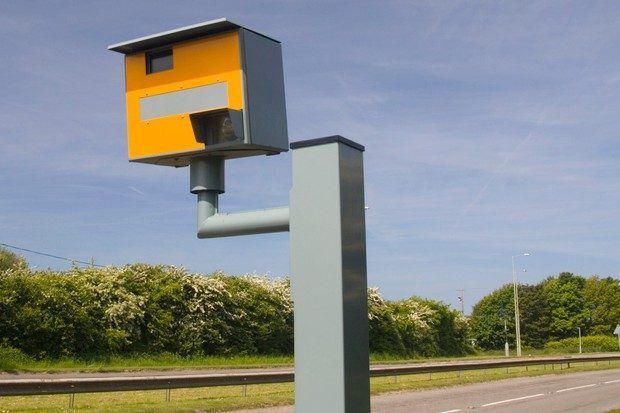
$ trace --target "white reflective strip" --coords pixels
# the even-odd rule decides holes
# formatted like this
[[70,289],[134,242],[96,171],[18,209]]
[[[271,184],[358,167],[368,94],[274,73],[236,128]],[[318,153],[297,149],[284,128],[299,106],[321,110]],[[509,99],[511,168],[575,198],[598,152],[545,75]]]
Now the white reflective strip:
[[200,112],[208,110],[228,107],[228,96],[227,81],[203,86],[181,90],[150,96],[140,98],[140,117],[141,121],[184,113]]
[[486,407],[500,404],[512,402],[522,400],[538,397],[545,396],[543,395],[545,394],[542,393],[538,394],[527,396],[516,398],[504,400],[496,402],[488,403],[481,406],[482,407]]
[[588,384],[590,385],[586,385],[574,387],[563,389],[557,390],[556,393],[560,393],[568,391],[576,390],[580,389],[593,387],[597,385],[598,384]]

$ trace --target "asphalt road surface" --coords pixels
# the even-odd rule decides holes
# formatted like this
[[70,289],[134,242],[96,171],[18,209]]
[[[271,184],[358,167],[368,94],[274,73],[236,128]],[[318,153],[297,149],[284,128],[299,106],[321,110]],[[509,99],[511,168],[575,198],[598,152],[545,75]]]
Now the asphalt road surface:
[[[525,412],[547,413],[562,412],[588,413],[603,412],[620,407],[620,369],[600,371],[510,379],[493,382],[472,384],[439,389],[393,393],[374,396],[372,400],[372,413],[423,413],[427,412],[438,413],[453,413],[477,410],[484,412],[520,413]],[[275,408],[237,411],[237,413],[293,413],[293,406]]]

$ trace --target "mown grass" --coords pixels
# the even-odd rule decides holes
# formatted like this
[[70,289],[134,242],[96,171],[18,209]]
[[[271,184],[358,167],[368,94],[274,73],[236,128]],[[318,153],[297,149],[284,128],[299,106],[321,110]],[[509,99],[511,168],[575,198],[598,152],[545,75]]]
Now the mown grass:
[[88,372],[119,371],[154,369],[163,370],[201,368],[239,368],[288,366],[293,364],[293,356],[266,356],[244,355],[220,356],[197,356],[185,357],[166,353],[155,355],[143,355],[121,356],[83,360],[70,358],[64,359],[50,359],[36,360],[28,358],[19,360],[11,364],[11,368],[4,370],[27,372],[38,372],[42,371],[51,372],[82,371]]
[[[167,353],[153,355],[143,354],[86,359],[50,359],[36,360],[21,354],[2,353],[0,359],[0,371],[21,372],[66,372],[71,371],[94,372],[106,372],[140,370],[160,370],[222,368],[252,368],[293,366],[293,355],[274,355],[270,356],[258,355],[202,356],[183,357],[175,354]],[[409,358],[397,355],[385,354],[371,354],[370,361],[374,364],[395,364],[461,360],[465,359],[469,360],[495,358],[504,358],[504,351],[485,351],[462,357]],[[524,356],[566,355],[567,352],[544,350],[524,349]]]
[[[253,368],[293,366],[293,356],[288,355],[278,356],[239,355],[225,356],[196,356],[184,357],[173,354],[164,353],[155,355],[136,355],[86,359],[47,359],[37,360],[26,357],[15,357],[11,360],[5,360],[4,364],[0,363],[0,371],[43,372],[64,372],[71,371],[94,372],[105,372],[139,370],[159,370],[221,368]],[[372,354],[371,363],[394,364],[428,362],[443,360],[451,360],[479,358],[489,358],[490,355],[481,354],[476,356],[435,358],[405,358],[401,356],[386,354]]]
[[170,391],[171,401],[167,403],[165,390],[83,394],[75,394],[74,399],[74,409],[69,409],[70,395],[60,395],[17,397],[0,397],[0,413],[29,412],[56,413],[70,412],[142,413],[211,412],[224,411],[234,409],[266,407],[293,404],[293,383],[280,384],[250,385],[244,390],[242,386],[218,387],[190,389],[174,389]]
[[[292,404],[294,399],[293,383],[277,384],[221,387],[190,389],[171,389],[171,401],[167,403],[165,390],[110,393],[75,394],[74,409],[68,409],[70,395],[0,397],[0,413],[21,413],[32,412],[55,413],[67,412],[146,413],[201,413]],[[371,390],[373,394],[405,390],[424,389],[520,377],[548,374],[563,374],[581,371],[600,370],[620,367],[620,361],[605,362],[571,363],[568,369],[567,364],[555,365],[503,368],[457,372],[451,372],[375,378],[371,378]]]

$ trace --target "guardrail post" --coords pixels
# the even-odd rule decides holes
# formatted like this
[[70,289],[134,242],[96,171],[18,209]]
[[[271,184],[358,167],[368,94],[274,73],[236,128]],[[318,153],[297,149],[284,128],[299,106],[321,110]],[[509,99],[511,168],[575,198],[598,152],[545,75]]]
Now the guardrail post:
[[166,389],[165,392],[165,398],[166,402],[170,402],[171,400],[171,389]]
[[72,409],[74,408],[75,394],[73,393],[71,393],[69,399],[69,408]]

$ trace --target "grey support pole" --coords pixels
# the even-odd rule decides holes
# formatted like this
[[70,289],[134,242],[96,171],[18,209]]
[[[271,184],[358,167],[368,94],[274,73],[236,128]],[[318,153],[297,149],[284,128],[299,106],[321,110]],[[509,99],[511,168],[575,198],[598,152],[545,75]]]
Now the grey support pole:
[[290,144],[293,151],[293,187],[290,194],[290,207],[284,207],[230,214],[220,213],[218,209],[218,195],[224,192],[224,160],[216,157],[193,159],[190,166],[191,190],[198,198],[198,238],[206,238],[285,231],[290,229],[291,277],[295,324],[295,405],[297,413],[370,413],[368,325],[363,160],[363,146],[339,136],[333,136]]
[[367,291],[363,165],[363,146],[339,136],[293,143],[293,185],[290,197],[290,234],[292,295],[294,303],[295,347],[295,405],[297,413],[365,413],[370,411]]

